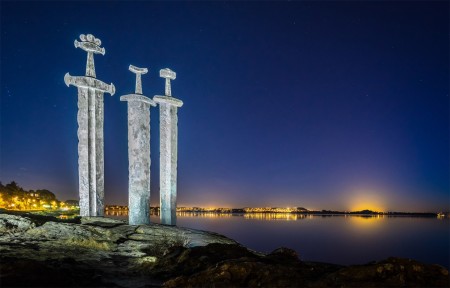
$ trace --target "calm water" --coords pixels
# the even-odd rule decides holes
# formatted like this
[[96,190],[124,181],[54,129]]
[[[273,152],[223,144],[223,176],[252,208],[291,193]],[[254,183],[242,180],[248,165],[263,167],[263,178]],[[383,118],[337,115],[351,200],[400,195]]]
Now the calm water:
[[[375,217],[347,216],[306,216],[287,214],[246,214],[242,215],[181,213],[177,220],[179,226],[212,231],[225,235],[254,250],[264,252],[269,252],[281,246],[289,247],[296,250],[301,259],[305,260],[343,264],[361,264],[376,260],[380,260],[392,256],[415,259],[427,263],[435,263],[450,268],[450,218],[392,217],[383,216]],[[158,216],[151,216],[151,222],[159,223]],[[127,216],[112,216],[116,218],[127,219]]]

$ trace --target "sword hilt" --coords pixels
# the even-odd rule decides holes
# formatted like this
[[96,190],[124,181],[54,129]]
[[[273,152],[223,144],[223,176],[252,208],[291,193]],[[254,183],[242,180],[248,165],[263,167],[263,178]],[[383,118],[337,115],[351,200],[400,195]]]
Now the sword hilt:
[[129,69],[130,71],[136,74],[136,81],[135,90],[135,94],[139,94],[142,95],[142,87],[141,76],[142,74],[146,74],[148,71],[148,69],[146,68],[141,68],[131,65],[130,64]]
[[171,93],[171,85],[170,80],[172,80],[176,79],[176,73],[170,69],[169,68],[165,68],[160,70],[160,76],[161,78],[165,78],[165,95],[168,96],[172,96]]
[[76,48],[80,48],[85,51],[87,52],[86,76],[92,77],[96,77],[95,71],[95,67],[94,63],[93,54],[100,54],[104,55],[105,53],[105,49],[99,46],[102,44],[100,39],[96,38],[91,34],[86,35],[82,34],[80,36],[81,43],[75,39],[74,44]]

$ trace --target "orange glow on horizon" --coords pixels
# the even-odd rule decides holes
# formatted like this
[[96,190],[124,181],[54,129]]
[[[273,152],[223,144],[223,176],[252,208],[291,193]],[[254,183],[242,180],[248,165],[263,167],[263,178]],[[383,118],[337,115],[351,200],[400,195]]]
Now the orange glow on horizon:
[[385,201],[383,198],[383,193],[369,190],[357,190],[348,195],[349,199],[349,211],[356,211],[369,210],[378,212],[382,212],[386,211],[386,206]]

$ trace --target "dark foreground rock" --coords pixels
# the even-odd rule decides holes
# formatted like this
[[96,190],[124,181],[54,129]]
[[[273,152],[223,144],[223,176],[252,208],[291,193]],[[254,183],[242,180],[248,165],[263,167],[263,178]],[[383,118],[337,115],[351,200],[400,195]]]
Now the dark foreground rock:
[[280,248],[267,255],[258,254],[219,234],[197,230],[153,224],[149,225],[132,226],[120,221],[104,218],[84,218],[73,219],[68,222],[41,216],[0,214],[0,287],[204,287],[450,287],[448,270],[440,266],[420,263],[410,259],[391,258],[375,263],[364,265],[345,266],[301,261],[295,251],[287,248]]
[[[285,248],[278,249],[265,256],[258,256],[250,254],[246,251],[241,251],[234,245],[212,244],[205,247],[198,247],[189,249],[183,248],[172,249],[171,254],[166,255],[161,261],[157,262],[152,273],[159,278],[169,279],[164,283],[164,287],[449,287],[448,271],[437,265],[428,265],[407,259],[392,258],[376,263],[365,265],[358,265],[346,267],[332,264],[305,262],[300,261],[296,255],[295,251]],[[221,256],[220,251],[227,251],[227,256]]]

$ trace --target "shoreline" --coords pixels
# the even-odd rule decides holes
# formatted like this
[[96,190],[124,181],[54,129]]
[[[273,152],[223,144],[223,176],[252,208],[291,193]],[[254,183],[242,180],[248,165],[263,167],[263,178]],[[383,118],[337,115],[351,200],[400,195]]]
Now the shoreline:
[[[325,217],[340,216],[350,216],[365,217],[369,218],[374,217],[384,218],[397,217],[406,217],[429,218],[437,218],[441,219],[450,218],[450,213],[444,213],[443,214],[437,213],[407,212],[390,212],[382,213],[378,212],[368,213],[329,211],[324,212],[320,211],[300,212],[230,212],[208,211],[177,211],[177,215],[199,215],[203,214],[210,215],[229,215],[234,216],[257,215],[294,215],[307,217],[310,216],[321,216]],[[64,216],[79,217],[79,210],[48,210],[44,209],[34,210],[13,210],[0,208],[0,213],[19,214],[17,215],[29,213],[37,215],[50,216]],[[105,210],[105,217],[112,216],[128,216],[128,209],[110,209],[112,208]],[[159,216],[159,212],[152,211],[151,216]],[[120,213],[120,215],[114,215],[114,213]]]
[[[202,207],[197,209],[177,210],[177,215],[182,215],[183,213],[190,214],[220,214],[237,216],[249,214],[278,214],[310,216],[351,216],[372,217],[376,216],[399,217],[421,217],[425,218],[429,217],[450,218],[450,212],[380,212],[367,210],[350,212],[348,211],[334,211],[330,210],[314,211],[292,211],[288,212],[282,211],[244,211],[244,208],[218,208],[214,210],[206,210]],[[58,209],[42,209],[20,210],[0,208],[0,213],[35,213],[45,215],[74,215],[79,213],[79,209],[64,210]],[[105,216],[109,213],[116,213],[120,212],[128,215],[128,206],[110,205],[105,206]],[[150,207],[150,215],[154,216],[159,214],[159,207]],[[230,211],[222,210],[224,209],[228,209]],[[182,209],[185,207],[179,207]]]

